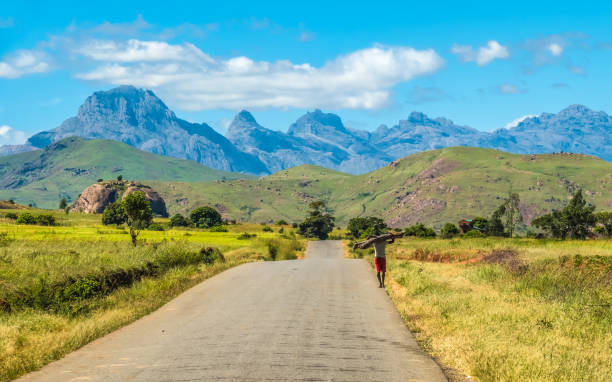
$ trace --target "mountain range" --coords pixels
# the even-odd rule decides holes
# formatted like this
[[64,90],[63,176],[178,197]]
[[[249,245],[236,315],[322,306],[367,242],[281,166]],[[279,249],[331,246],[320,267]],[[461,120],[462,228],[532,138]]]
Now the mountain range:
[[527,154],[569,152],[593,155],[612,162],[612,118],[602,111],[597,112],[581,105],[572,105],[556,114],[544,113],[538,116],[526,118],[513,127],[486,132],[459,125],[446,118],[430,118],[423,113],[413,112],[405,119],[390,127],[382,125],[372,132],[348,128],[337,115],[316,110],[300,117],[284,132],[261,126],[249,111],[243,110],[236,115],[224,136],[205,123],[191,123],[179,118],[151,91],[128,86],[122,86],[110,90],[95,92],[80,107],[76,116],[68,119],[54,129],[41,132],[29,138],[25,145],[0,146],[0,156],[37,149],[71,136],[77,136],[87,139],[105,139],[119,141],[142,150],[167,156],[192,160],[218,170],[264,175],[303,164],[312,164],[353,174],[362,174],[379,168],[399,158],[418,152],[455,146],[471,146],[497,149],[514,153]]

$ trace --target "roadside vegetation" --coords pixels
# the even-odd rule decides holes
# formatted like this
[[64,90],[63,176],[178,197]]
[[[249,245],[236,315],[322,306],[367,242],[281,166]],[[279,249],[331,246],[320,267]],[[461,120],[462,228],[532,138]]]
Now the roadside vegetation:
[[[536,218],[527,232],[528,237],[510,238],[508,226],[521,224],[520,214],[508,213],[508,209],[517,204],[511,195],[489,218],[477,217],[454,224],[447,222],[439,233],[420,223],[405,228],[405,237],[387,248],[388,280],[387,291],[404,319],[423,348],[441,361],[443,365],[460,372],[455,380],[464,380],[464,375],[475,381],[609,381],[612,374],[612,243],[609,232],[611,218],[609,212],[598,211],[583,200],[581,190],[577,190],[572,198],[562,210]],[[348,232],[350,240],[362,239],[374,231],[385,232],[389,229],[374,218],[358,218],[350,220]],[[373,260],[371,250],[350,251],[350,256]]]
[[[120,223],[101,224],[102,216],[23,208],[0,211],[0,381],[7,381],[40,367],[156,309],[190,287],[222,271],[245,262],[296,259],[304,250],[304,241],[289,227],[280,225],[232,224],[215,225],[209,228],[175,225],[168,219],[156,218],[150,221],[147,212],[142,213],[139,196],[135,193],[134,212],[118,211],[103,215],[105,219],[112,215],[127,218]],[[54,223],[41,225],[36,219],[30,223],[19,224],[17,219],[25,214],[32,216],[47,215]],[[137,230],[136,245],[131,241],[130,228]],[[126,225],[132,212],[132,226]],[[199,222],[201,227],[209,225]]]

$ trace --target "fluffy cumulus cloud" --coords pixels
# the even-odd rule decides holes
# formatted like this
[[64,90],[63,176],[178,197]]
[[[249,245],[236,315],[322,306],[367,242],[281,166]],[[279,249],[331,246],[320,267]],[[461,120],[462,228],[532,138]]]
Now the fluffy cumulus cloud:
[[18,78],[28,74],[37,73],[42,73],[48,71],[50,67],[46,56],[43,52],[27,50],[19,50],[5,57],[0,62],[0,78]]
[[509,57],[509,52],[507,47],[494,40],[489,40],[486,45],[475,49],[471,46],[454,44],[451,49],[451,52],[459,56],[460,59],[464,62],[475,62],[479,66],[484,66],[497,59],[505,59]]
[[22,131],[16,130],[7,125],[0,125],[0,145],[11,144],[22,144],[26,141],[27,135]]
[[110,41],[97,41],[79,48],[78,53],[102,63],[93,70],[77,75],[82,79],[117,84],[131,84],[137,86],[156,89],[172,102],[185,109],[196,110],[223,108],[234,109],[244,107],[294,107],[309,108],[323,106],[330,108],[376,109],[388,104],[394,85],[410,79],[435,72],[444,65],[443,59],[433,50],[418,50],[408,47],[396,47],[376,46],[340,56],[318,67],[305,63],[298,64],[284,60],[272,62],[266,61],[256,61],[244,56],[223,59],[212,57],[190,44],[173,45],[164,42],[131,40],[125,43],[118,43]]

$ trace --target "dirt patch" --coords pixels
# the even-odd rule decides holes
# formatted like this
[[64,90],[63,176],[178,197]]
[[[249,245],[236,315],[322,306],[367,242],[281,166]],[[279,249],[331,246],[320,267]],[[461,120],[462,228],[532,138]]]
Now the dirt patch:
[[528,266],[525,262],[520,259],[518,254],[515,250],[506,249],[504,250],[494,250],[487,255],[482,258],[482,262],[488,264],[497,264],[501,265],[510,271],[514,273],[520,274],[524,274],[528,270]]

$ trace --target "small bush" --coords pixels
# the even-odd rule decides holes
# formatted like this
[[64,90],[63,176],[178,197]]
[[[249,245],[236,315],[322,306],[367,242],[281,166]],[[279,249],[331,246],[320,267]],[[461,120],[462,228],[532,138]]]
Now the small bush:
[[264,226],[262,229],[263,232],[273,232],[273,229],[272,228],[268,226]]
[[477,230],[471,230],[469,231],[462,236],[465,238],[482,238],[486,236],[481,232]]
[[220,225],[215,225],[217,226],[213,226],[210,230],[210,232],[228,232],[228,230],[226,226]]
[[268,254],[272,260],[276,260],[279,251],[279,247],[278,243],[271,241],[267,243]]
[[151,223],[147,228],[148,230],[153,231],[165,231],[164,227],[161,224],[157,223]]
[[284,229],[285,228],[281,227],[278,232],[279,234],[283,234],[284,233]]
[[414,225],[406,228],[405,231],[406,236],[413,236],[427,238],[432,238],[436,236],[436,235],[435,231],[431,228],[427,227],[423,224],[422,223],[418,223]]
[[275,222],[277,223],[274,224],[279,225],[288,225],[287,221],[283,219],[281,219]]
[[294,228],[294,229],[298,227],[298,223],[294,223],[296,222],[292,223],[292,228]]
[[244,232],[245,233],[241,233],[237,238],[237,240],[247,240],[256,237],[256,234],[251,234]]
[[9,219],[16,220],[18,219],[18,215],[16,213],[12,212],[7,212],[9,213],[6,213],[5,217]]
[[28,212],[23,212],[25,213],[20,214],[17,219],[16,222],[18,224],[27,224],[32,225],[36,224],[36,218],[32,214]]
[[193,210],[190,214],[190,218],[194,225],[199,228],[209,228],[218,225],[222,225],[222,218],[218,211],[211,207],[205,206]]
[[216,262],[225,262],[225,258],[221,252],[216,249],[208,247],[209,248],[203,248],[200,250],[200,254],[202,258],[202,260],[205,264],[210,265],[214,264]]
[[187,227],[191,224],[190,223],[187,218],[180,214],[176,214],[170,218],[170,226],[173,227]]
[[443,227],[441,231],[441,236],[445,238],[451,238],[459,234],[460,232],[456,225],[452,223],[446,223]]
[[54,216],[50,214],[40,214],[35,217],[36,219],[36,223],[40,225],[49,226],[53,226],[57,225],[56,220]]

